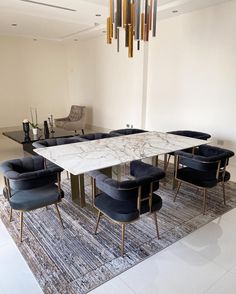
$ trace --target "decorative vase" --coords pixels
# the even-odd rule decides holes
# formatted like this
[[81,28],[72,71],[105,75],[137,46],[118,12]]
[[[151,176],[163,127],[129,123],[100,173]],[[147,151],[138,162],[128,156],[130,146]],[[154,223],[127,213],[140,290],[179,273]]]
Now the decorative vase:
[[36,128],[32,128],[33,135],[35,135],[35,137],[38,133],[38,129]]
[[25,134],[26,137],[29,136],[29,132],[30,128],[29,126],[29,122],[24,122],[22,123],[23,127],[23,130]]

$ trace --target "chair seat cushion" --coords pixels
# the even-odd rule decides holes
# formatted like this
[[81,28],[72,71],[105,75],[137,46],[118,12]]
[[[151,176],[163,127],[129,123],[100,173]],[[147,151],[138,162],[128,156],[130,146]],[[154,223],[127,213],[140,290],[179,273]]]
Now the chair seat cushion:
[[51,185],[48,185],[33,189],[29,190],[22,190],[14,192],[13,193],[11,198],[9,199],[10,205],[13,209],[18,210],[26,211],[35,209],[56,203],[60,201],[63,196],[63,191],[61,191],[61,195],[59,195],[57,185],[53,184],[49,184]]
[[134,202],[130,201],[121,201],[114,199],[110,197],[104,193],[100,193],[95,199],[95,205],[100,211],[104,213],[112,219],[116,221],[123,222],[129,222],[138,218],[139,216],[139,212]]
[[177,178],[184,181],[200,187],[211,188],[217,185],[217,180],[215,176],[215,175],[205,172],[198,171],[194,169],[188,167],[184,167],[186,168],[179,169],[177,173]]
[[[139,212],[137,209],[137,205],[136,201],[121,201],[114,199],[110,197],[104,193],[100,193],[95,199],[95,206],[102,212],[108,216],[112,219],[119,222],[130,222],[138,218],[139,216]],[[162,201],[161,197],[153,193],[153,197],[152,212],[160,209],[162,205]],[[142,203],[141,208],[141,214],[149,211],[149,205],[148,200]]]

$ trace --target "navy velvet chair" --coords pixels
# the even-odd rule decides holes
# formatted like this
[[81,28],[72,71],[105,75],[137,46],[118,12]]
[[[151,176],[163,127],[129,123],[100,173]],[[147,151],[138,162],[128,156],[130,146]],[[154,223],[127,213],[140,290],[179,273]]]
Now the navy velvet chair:
[[62,227],[63,225],[59,210],[58,209],[57,203],[60,202],[64,194],[61,188],[60,177],[61,170],[56,167],[44,169],[44,159],[40,156],[32,156],[30,157],[26,157],[19,159],[15,159],[3,162],[0,166],[0,171],[3,173],[5,182],[5,194],[9,200],[10,208],[10,222],[12,219],[12,210],[20,211],[20,241],[22,241],[23,227],[23,212],[29,211],[54,204],[56,208]]
[[80,138],[81,141],[90,141],[102,139],[113,137],[109,134],[107,133],[103,133],[99,132],[97,133],[92,133],[84,135],[81,135]]
[[218,183],[222,183],[223,193],[223,198],[224,204],[226,204],[225,191],[225,182],[229,181],[230,177],[230,173],[226,169],[229,162],[230,157],[234,156],[234,152],[229,150],[213,146],[205,145],[201,145],[197,150],[197,154],[193,154],[183,151],[179,151],[175,153],[176,159],[175,174],[175,178],[178,182],[178,186],[177,191],[175,195],[174,200],[175,201],[181,185],[183,181],[184,182],[197,187],[203,190],[203,214],[205,214],[206,208],[207,193],[207,189],[215,187]]
[[110,134],[113,136],[115,136],[128,135],[140,133],[146,132],[148,131],[140,129],[132,128],[128,128],[124,129],[119,129],[111,131]]
[[135,178],[132,180],[128,180],[120,182],[109,177],[98,171],[94,174],[96,185],[101,192],[94,196],[94,205],[98,210],[98,218],[95,230],[96,235],[101,215],[104,215],[116,223],[121,224],[122,228],[122,235],[121,252],[123,257],[124,251],[124,245],[125,225],[135,221],[140,217],[140,215],[148,212],[153,214],[158,238],[159,238],[159,235],[156,212],[160,210],[162,206],[162,201],[161,197],[153,193],[155,191],[159,188],[159,180],[164,178],[165,174],[162,170],[140,161],[133,161],[130,165],[131,175]]
[[[170,131],[166,133],[176,135],[188,137],[196,139],[205,140],[209,139],[211,136],[210,134],[202,132],[197,131],[185,130],[178,130],[174,131]],[[170,158],[170,157],[175,155],[174,154],[173,152],[168,154],[168,158],[167,159],[165,155],[165,159],[164,166],[165,172],[167,169],[169,164]],[[193,148],[189,148],[182,151],[193,153]]]

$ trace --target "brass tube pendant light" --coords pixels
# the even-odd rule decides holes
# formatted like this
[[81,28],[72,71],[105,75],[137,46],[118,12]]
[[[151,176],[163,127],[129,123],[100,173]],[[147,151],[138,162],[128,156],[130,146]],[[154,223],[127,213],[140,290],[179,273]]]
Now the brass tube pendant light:
[[120,39],[120,29],[124,29],[125,33],[125,45],[128,49],[128,57],[133,57],[134,40],[137,42],[137,49],[140,50],[140,41],[149,41],[149,34],[151,30],[154,38],[156,35],[157,9],[157,0],[110,0],[110,14],[107,20],[107,43],[112,45],[112,40],[113,38],[117,40],[117,52],[119,52]]

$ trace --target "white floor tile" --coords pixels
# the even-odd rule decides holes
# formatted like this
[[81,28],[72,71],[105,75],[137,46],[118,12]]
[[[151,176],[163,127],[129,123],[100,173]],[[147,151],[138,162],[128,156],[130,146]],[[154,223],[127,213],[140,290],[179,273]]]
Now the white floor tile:
[[134,292],[118,277],[115,278],[97,288],[90,292],[88,293],[93,294],[103,294],[107,293],[112,294],[132,294],[136,293]]
[[235,294],[236,292],[236,275],[230,272],[228,272],[207,291],[206,290],[205,294],[224,294],[222,293],[229,294]]
[[2,246],[8,244],[10,244],[12,241],[13,243],[13,241],[6,228],[2,222],[0,218],[0,249],[1,247]]
[[235,264],[236,266],[236,233],[235,235],[236,228],[236,224],[223,220],[219,218],[203,227],[189,235],[181,241],[185,246],[190,248],[194,250],[210,261],[212,261],[221,266],[227,270],[231,270]]
[[16,246],[13,242],[13,240],[10,244],[6,244],[0,247],[0,288],[3,293],[11,294],[15,293],[20,294],[29,294],[27,293],[41,294],[43,293],[38,284],[36,280],[25,261],[18,250]]
[[152,294],[180,294],[198,294],[203,293],[226,272],[226,271],[215,264],[202,257],[191,249],[178,242],[173,245],[136,266],[119,276],[135,293],[143,294],[145,293]]
[[235,208],[221,216],[219,219],[225,221],[232,222],[230,223],[236,224],[236,208]]

